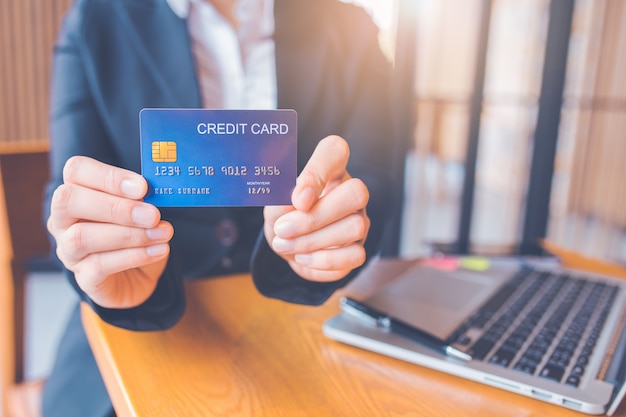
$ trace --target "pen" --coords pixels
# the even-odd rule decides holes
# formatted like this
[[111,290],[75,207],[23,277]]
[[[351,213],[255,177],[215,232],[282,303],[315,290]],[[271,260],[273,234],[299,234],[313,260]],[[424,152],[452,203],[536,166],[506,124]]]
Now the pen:
[[370,324],[390,331],[451,357],[467,361],[472,360],[471,356],[455,348],[437,337],[404,322],[348,297],[342,297],[340,300],[340,306],[343,311]]

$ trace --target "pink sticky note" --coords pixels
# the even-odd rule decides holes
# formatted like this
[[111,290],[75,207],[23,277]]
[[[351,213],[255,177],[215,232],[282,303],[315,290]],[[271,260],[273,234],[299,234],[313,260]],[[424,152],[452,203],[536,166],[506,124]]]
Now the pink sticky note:
[[422,261],[422,265],[436,269],[446,271],[452,271],[456,270],[459,266],[459,258],[450,256],[434,256],[436,257],[427,258]]

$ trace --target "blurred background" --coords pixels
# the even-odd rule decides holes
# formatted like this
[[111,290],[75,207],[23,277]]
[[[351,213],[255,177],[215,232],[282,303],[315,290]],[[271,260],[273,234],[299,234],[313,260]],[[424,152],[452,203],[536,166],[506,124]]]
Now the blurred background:
[[534,253],[536,240],[544,236],[562,246],[595,257],[620,263],[626,263],[626,132],[626,3],[619,0],[490,0],[448,0],[362,1],[378,16],[383,32],[380,40],[396,62],[412,70],[408,73],[400,71],[403,85],[411,85],[412,93],[405,105],[412,108],[414,124],[406,145],[404,201],[399,250],[405,256],[424,255],[438,249],[485,254]]
[[[386,254],[409,257],[430,255],[434,252],[489,254],[539,254],[538,239],[546,238],[563,247],[614,263],[626,264],[626,42],[626,1],[612,0],[353,0],[371,13],[380,28],[380,45],[395,66],[394,89],[399,141],[395,141],[399,206],[389,231]],[[60,329],[74,296],[62,277],[45,261],[47,246],[40,216],[41,187],[46,176],[48,83],[54,35],[71,0],[0,0],[0,180],[0,277],[1,385],[25,378],[42,378],[47,374]]]

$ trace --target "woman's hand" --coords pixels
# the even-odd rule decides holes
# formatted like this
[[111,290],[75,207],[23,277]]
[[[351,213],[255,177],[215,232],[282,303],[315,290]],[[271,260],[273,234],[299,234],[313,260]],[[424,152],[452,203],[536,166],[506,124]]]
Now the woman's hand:
[[144,178],[137,173],[105,164],[87,157],[77,156],[66,161],[63,173],[64,183],[55,190],[51,203],[51,213],[47,223],[48,229],[56,241],[57,246],[56,253],[67,269],[73,272],[80,288],[98,305],[108,308],[128,308],[138,306],[151,295],[165,267],[170,251],[169,242],[173,235],[173,228],[171,224],[160,219],[160,212],[156,207],[141,201],[147,191],[147,184]]
[[266,239],[275,252],[285,259],[297,274],[306,279],[323,282],[341,279],[353,269],[362,265],[367,257],[363,246],[369,230],[370,222],[365,209],[369,199],[368,189],[362,181],[351,177],[346,170],[349,154],[349,146],[345,140],[337,136],[329,136],[320,142],[297,180],[292,196],[292,206],[266,206],[264,212],[265,223],[264,230]]

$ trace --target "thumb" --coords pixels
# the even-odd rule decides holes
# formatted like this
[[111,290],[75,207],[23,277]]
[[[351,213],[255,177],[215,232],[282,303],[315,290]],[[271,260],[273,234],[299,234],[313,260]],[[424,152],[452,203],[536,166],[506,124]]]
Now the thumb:
[[332,135],[321,140],[316,147],[311,157],[297,179],[295,188],[292,194],[292,204],[297,210],[308,211],[312,208],[322,195],[325,189],[330,186],[341,181],[346,175],[346,169],[349,158],[350,152],[348,143],[342,138],[338,136]]

